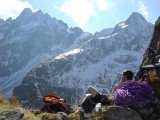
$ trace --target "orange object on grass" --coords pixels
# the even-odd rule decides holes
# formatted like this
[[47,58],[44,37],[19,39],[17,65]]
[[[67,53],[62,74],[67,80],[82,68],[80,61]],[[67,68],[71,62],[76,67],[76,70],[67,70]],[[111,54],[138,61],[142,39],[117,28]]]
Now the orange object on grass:
[[43,102],[52,102],[50,101],[59,102],[64,102],[64,99],[60,97],[57,95],[51,94],[49,94],[43,97]]

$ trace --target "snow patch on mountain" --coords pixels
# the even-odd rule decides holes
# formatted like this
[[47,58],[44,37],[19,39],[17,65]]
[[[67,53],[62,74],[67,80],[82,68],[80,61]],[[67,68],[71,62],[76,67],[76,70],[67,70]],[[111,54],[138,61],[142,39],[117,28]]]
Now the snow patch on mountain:
[[72,50],[68,52],[61,54],[55,57],[55,59],[60,59],[64,58],[69,55],[73,55],[81,52],[83,50],[79,49],[75,49],[73,50]]
[[123,22],[119,24],[119,27],[122,29],[128,26],[129,25],[127,25]]
[[113,34],[109,36],[104,37],[100,37],[97,39],[102,40],[114,37],[114,36],[118,34],[116,33]]
[[[118,50],[112,54],[111,54],[101,60],[101,61],[94,64],[92,63],[88,63],[88,65],[83,67],[80,67],[74,66],[70,72],[68,73],[64,73],[62,77],[61,75],[61,79],[65,80],[65,78],[70,78],[69,80],[63,81],[63,84],[61,84],[62,86],[75,87],[75,84],[72,83],[77,83],[78,85],[77,87],[81,88],[84,90],[83,93],[91,84],[104,94],[110,94],[110,91],[115,82],[115,78],[118,77],[120,72],[126,68],[128,68],[132,69],[135,73],[138,68],[140,63],[140,61],[142,58],[142,57],[141,53],[133,51]],[[127,63],[118,63],[118,62],[114,60],[120,56],[121,55],[129,55],[135,58],[137,58],[136,60],[130,61],[126,64]],[[104,78],[104,82],[98,80],[98,77],[102,77],[103,80]],[[74,78],[74,80],[71,79]],[[105,91],[105,93],[102,92]],[[105,75],[106,73],[106,77]],[[111,73],[113,74],[110,74]]]

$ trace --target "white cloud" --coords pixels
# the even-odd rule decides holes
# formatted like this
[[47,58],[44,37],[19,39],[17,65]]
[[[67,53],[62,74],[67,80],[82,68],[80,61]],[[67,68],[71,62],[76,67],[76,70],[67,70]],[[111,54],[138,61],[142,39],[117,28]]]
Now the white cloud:
[[0,0],[0,18],[6,19],[10,17],[15,18],[21,13],[24,8],[29,8],[34,11],[32,7],[32,5],[31,5],[27,2],[23,2],[19,0]]
[[107,1],[108,0],[66,0],[60,8],[61,12],[63,12],[72,18],[73,21],[80,27],[84,27],[87,23],[89,21],[90,17],[95,16],[97,11],[103,11],[107,10],[109,5]]
[[108,4],[106,0],[96,0],[97,5],[99,10],[104,11],[108,9]]
[[96,14],[94,6],[87,0],[66,0],[62,6],[61,6],[60,10],[65,13],[71,17],[72,17],[72,18],[75,23],[79,25],[79,27],[83,27],[88,21],[88,19],[92,16],[94,16]]
[[146,7],[142,1],[139,1],[139,10],[143,15],[147,17],[148,15],[147,7]]

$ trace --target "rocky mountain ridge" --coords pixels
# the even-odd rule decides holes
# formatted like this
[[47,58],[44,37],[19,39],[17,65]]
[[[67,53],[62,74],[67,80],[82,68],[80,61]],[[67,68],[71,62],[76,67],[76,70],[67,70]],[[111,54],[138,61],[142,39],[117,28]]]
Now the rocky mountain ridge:
[[5,20],[0,20],[0,55],[1,53],[0,60],[0,80],[1,84],[0,87],[0,91],[7,97],[11,96],[12,94],[13,88],[20,84],[26,74],[33,68],[42,62],[52,57],[71,49],[75,46],[81,44],[81,41],[85,42],[86,38],[90,38],[91,34],[89,33],[84,33],[81,29],[77,27],[73,28],[68,28],[67,24],[60,20],[55,19],[57,18],[52,18],[47,14],[42,13],[40,10],[34,13],[29,9],[27,8],[23,10],[23,11],[16,19],[12,20],[12,19]]

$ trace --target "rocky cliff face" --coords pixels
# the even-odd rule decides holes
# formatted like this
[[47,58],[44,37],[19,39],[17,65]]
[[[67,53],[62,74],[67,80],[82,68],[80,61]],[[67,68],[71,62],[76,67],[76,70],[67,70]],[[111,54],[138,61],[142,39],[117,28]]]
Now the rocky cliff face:
[[[160,16],[157,21],[155,23],[153,35],[152,37],[149,45],[145,52],[143,59],[142,65],[152,64],[152,63],[152,60],[156,53],[158,57],[159,54],[160,56]],[[159,59],[156,60],[155,58],[156,61],[153,61],[154,62],[158,62]]]
[[66,99],[71,105],[77,103],[80,98],[87,87],[91,85],[95,87],[104,94],[110,94],[110,91],[113,85],[119,78],[118,73],[125,68],[131,68],[135,72],[137,71],[145,49],[149,45],[149,40],[152,34],[153,26],[152,24],[147,22],[141,15],[137,13],[133,13],[127,20],[116,25],[113,31],[108,35],[104,36],[104,35],[100,37],[99,35],[90,37],[87,41],[83,41],[83,43],[75,49],[73,49],[67,52],[60,54],[55,57],[53,57],[39,65],[33,69],[26,75],[21,84],[14,89],[13,95],[17,96],[22,103],[27,106],[31,107],[35,107],[39,106],[43,96],[50,93],[59,95]]
[[[155,23],[153,35],[152,37],[149,45],[145,51],[142,62],[140,68],[140,69],[137,75],[138,77],[144,79],[143,76],[145,73],[148,76],[150,83],[153,88],[156,95],[156,97],[160,99],[160,71],[159,73],[160,69],[160,16],[157,21]],[[157,72],[152,72],[155,70]]]

